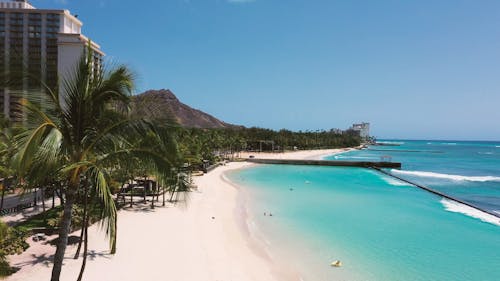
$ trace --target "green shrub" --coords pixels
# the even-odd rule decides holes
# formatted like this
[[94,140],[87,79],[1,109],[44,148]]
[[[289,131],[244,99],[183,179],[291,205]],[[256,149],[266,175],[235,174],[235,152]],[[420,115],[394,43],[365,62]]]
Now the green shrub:
[[[71,230],[74,231],[81,229],[83,225],[83,215],[84,211],[83,206],[76,204],[72,205],[72,211]],[[97,205],[97,203],[92,203],[88,205],[88,215],[90,215],[89,222],[91,224],[100,220],[101,218],[100,208]],[[63,216],[63,210],[61,207],[58,212],[51,217],[46,220],[47,226],[54,228],[59,227],[61,221]]]
[[26,241],[28,234],[26,231],[21,230],[9,227],[4,223],[0,221],[0,277],[7,276],[15,272],[8,263],[7,259],[7,255],[20,254],[27,249],[29,245]]
[[[72,214],[71,227],[72,231],[74,231],[81,228],[83,224],[82,222],[83,212],[83,208],[76,204],[75,203],[72,207]],[[47,219],[47,225],[54,228],[58,227],[61,221],[62,221],[63,213],[64,209],[61,209],[57,214],[57,216]]]

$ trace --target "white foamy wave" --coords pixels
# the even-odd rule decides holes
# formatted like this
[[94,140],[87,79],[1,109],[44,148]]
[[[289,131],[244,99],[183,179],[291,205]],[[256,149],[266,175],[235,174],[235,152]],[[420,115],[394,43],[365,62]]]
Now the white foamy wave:
[[391,177],[385,176],[383,176],[382,179],[389,184],[393,186],[404,186],[408,187],[411,186],[411,185],[407,183],[396,179]]
[[494,216],[463,204],[443,198],[441,201],[440,201],[447,211],[465,214],[471,217],[479,219],[482,221],[490,223],[495,225],[500,226],[500,218]]
[[491,155],[494,153],[492,152],[478,152],[478,154],[487,155]]
[[498,145],[494,147],[499,148],[500,148],[500,145]]
[[444,174],[432,172],[420,171],[407,171],[392,169],[391,172],[396,174],[407,175],[417,176],[422,177],[435,178],[452,180],[457,181],[461,181],[482,182],[486,182],[491,181],[500,182],[500,177],[492,176],[466,176],[458,175]]
[[401,145],[405,144],[405,142],[389,141],[377,141],[378,144],[388,144]]
[[336,156],[333,158],[338,159],[372,159],[372,157],[360,156]]

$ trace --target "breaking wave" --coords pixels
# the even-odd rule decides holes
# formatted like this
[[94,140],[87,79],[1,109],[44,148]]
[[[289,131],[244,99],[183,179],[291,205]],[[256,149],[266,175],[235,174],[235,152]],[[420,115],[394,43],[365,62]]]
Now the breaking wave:
[[[447,211],[465,214],[471,217],[479,219],[482,221],[490,223],[495,225],[500,226],[500,218],[496,217],[492,215],[473,208],[459,203],[457,202],[446,199],[443,199],[440,201]],[[496,214],[499,211],[495,211]]]
[[391,177],[385,176],[383,176],[382,179],[387,183],[393,186],[408,186],[406,187],[412,186],[409,184],[404,182]]
[[342,156],[338,155],[333,157],[335,158],[333,159],[373,159],[373,157],[357,156]]
[[446,179],[456,181],[460,181],[483,182],[490,182],[488,181],[500,182],[500,177],[492,176],[468,176],[458,175],[444,174],[432,172],[420,171],[407,171],[392,169],[391,172],[395,174],[417,176],[431,178]]
[[377,141],[378,144],[388,144],[401,145],[405,144],[405,142],[393,141]]

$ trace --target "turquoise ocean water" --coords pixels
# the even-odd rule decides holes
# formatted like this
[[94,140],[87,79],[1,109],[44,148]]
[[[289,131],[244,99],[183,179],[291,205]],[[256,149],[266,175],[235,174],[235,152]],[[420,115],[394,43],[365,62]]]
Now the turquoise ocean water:
[[[273,257],[298,271],[305,280],[500,280],[500,222],[493,217],[489,217],[368,169],[328,167],[269,165],[261,165],[229,173],[228,178],[241,186],[246,198],[251,227],[255,229],[269,247]],[[500,186],[500,143],[462,142],[402,141],[399,146],[375,146],[365,150],[351,152],[335,156],[340,160],[379,160],[381,155],[390,155],[394,161],[403,161],[403,170],[394,172],[398,175],[453,195],[493,211],[498,211]],[[339,268],[329,267],[333,260],[342,260],[343,266]]]

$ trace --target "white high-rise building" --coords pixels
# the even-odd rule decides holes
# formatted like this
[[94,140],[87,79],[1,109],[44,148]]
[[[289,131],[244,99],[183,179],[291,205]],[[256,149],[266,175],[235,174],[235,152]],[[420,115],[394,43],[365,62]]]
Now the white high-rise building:
[[365,140],[369,138],[370,136],[370,131],[369,133],[370,125],[370,124],[366,122],[361,122],[363,123],[353,124],[351,128],[351,129],[355,131],[359,132],[360,137]]
[[[53,89],[57,88],[58,81],[63,81],[73,70],[90,40],[81,33],[82,22],[67,10],[45,9],[36,9],[28,1],[22,0],[5,1],[0,0],[0,71],[2,75],[0,79],[4,80],[0,88],[0,112],[12,120],[18,120],[22,115],[18,102],[21,96],[28,91],[43,91],[41,82]],[[91,48],[93,49],[95,70],[98,71],[101,67],[104,54],[100,50],[100,46],[91,41]]]

